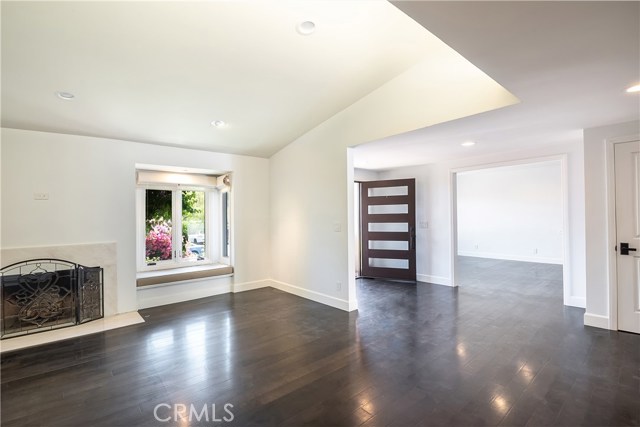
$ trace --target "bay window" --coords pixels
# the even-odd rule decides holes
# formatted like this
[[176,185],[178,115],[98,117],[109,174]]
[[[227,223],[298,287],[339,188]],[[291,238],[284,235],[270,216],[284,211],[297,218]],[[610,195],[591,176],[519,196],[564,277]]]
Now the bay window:
[[230,232],[229,217],[229,194],[228,187],[219,185],[215,176],[179,174],[167,172],[145,171],[138,171],[137,207],[138,213],[138,251],[138,271],[158,270],[218,263],[229,264],[229,236]]

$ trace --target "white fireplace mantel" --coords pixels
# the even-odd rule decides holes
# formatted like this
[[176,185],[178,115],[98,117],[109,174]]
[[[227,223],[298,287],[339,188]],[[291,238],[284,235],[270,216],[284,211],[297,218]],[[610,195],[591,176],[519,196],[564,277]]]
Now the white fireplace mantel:
[[104,286],[103,290],[104,306],[104,319],[97,320],[81,325],[49,331],[30,334],[24,336],[6,339],[0,347],[1,351],[7,351],[92,333],[143,322],[143,320],[137,312],[122,314],[116,316],[118,303],[117,282],[117,247],[115,242],[76,244],[66,245],[8,248],[0,248],[0,267],[4,268],[12,264],[33,259],[45,259],[50,258],[63,260],[89,267],[101,266],[104,270]]

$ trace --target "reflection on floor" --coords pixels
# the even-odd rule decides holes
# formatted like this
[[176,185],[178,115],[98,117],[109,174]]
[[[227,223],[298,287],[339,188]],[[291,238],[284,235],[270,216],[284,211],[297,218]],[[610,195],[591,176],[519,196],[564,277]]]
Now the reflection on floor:
[[269,288],[161,307],[141,311],[147,323],[2,355],[2,426],[113,426],[212,425],[212,404],[216,405],[215,418],[230,418],[223,405],[234,415],[231,422],[219,421],[214,425],[273,426],[498,425],[640,425],[640,336],[582,327],[582,309],[563,307],[557,267],[521,263],[493,278],[489,271],[469,262],[467,284],[459,288],[369,280],[358,281],[360,311],[347,313]]
[[457,261],[457,276],[458,284],[462,286],[471,286],[477,289],[493,289],[502,291],[511,289],[515,292],[528,293],[540,297],[558,298],[562,301],[563,269],[562,265],[492,259],[463,256],[458,256]]
[[[473,296],[494,298],[495,303],[480,307],[480,310],[497,311],[496,315],[502,314],[507,317],[520,316],[524,322],[534,322],[540,313],[540,309],[554,307],[558,309],[553,312],[559,315],[563,313],[560,308],[563,304],[563,267],[559,265],[468,257],[458,257],[456,269],[457,283],[468,292],[473,292]],[[578,323],[582,322],[582,311],[575,317]]]

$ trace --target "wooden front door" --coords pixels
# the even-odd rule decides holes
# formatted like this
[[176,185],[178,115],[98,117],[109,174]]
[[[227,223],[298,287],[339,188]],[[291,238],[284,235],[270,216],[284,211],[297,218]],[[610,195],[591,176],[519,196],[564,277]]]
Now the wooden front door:
[[415,179],[403,179],[365,182],[361,182],[361,201],[360,205],[361,213],[361,276],[375,278],[416,281],[415,187]]

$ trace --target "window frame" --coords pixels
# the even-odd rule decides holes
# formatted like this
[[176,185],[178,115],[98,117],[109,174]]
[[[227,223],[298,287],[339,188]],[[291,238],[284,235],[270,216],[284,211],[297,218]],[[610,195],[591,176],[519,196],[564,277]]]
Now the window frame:
[[[231,224],[232,210],[231,192],[229,187],[227,186],[219,190],[219,211],[220,215],[218,223],[220,229],[219,234],[220,258],[222,263],[229,265],[231,265],[232,239],[232,228]],[[225,240],[225,228],[228,224],[226,235],[226,243]],[[225,208],[225,198],[226,200],[226,212],[224,212]],[[227,247],[225,249],[225,242]]]
[[[219,190],[215,188],[187,185],[158,183],[160,184],[150,184],[138,185],[136,191],[137,236],[136,255],[138,272],[143,272],[183,268],[216,264],[221,256],[215,251],[216,243],[214,232],[215,224],[213,223],[212,214],[213,202]],[[158,261],[153,265],[147,265],[145,256],[146,250],[146,190],[172,191],[172,260]],[[201,260],[182,260],[182,191],[204,191],[205,219],[205,250],[209,254],[207,259]],[[174,220],[179,217],[179,221]]]

